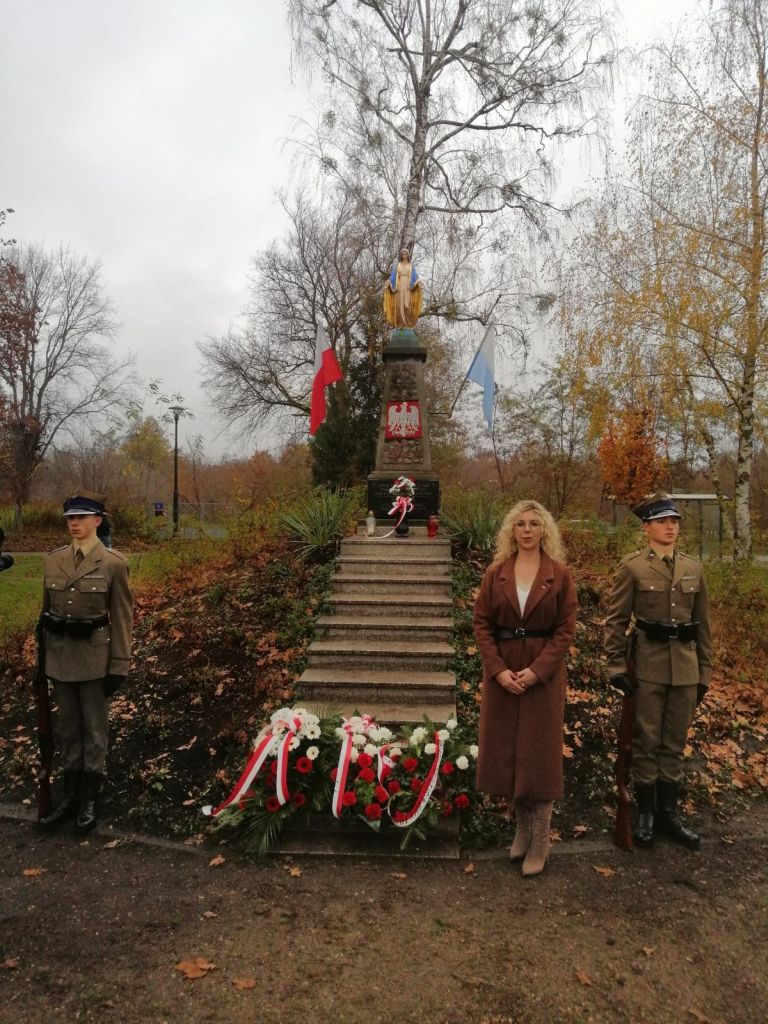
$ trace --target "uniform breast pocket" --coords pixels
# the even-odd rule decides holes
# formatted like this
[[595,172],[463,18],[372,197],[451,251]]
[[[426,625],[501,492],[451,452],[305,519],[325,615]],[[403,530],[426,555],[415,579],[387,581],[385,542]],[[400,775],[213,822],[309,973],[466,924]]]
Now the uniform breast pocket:
[[85,577],[78,581],[77,586],[80,599],[79,603],[83,613],[95,615],[104,612],[107,608],[107,598],[109,587],[108,580],[104,577]]
[[49,608],[54,611],[60,612],[63,610],[64,596],[66,589],[66,577],[46,576],[44,582]]
[[679,584],[679,588],[681,593],[681,605],[690,612],[693,608],[697,595],[700,591],[702,582],[698,579],[682,579]]
[[637,585],[637,592],[636,611],[641,617],[652,618],[662,618],[666,616],[667,591],[662,581],[638,580]]

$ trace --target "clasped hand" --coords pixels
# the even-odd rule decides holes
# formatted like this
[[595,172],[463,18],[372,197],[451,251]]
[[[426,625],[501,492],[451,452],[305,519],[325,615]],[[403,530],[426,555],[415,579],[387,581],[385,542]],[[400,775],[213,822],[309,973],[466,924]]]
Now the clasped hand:
[[505,689],[509,692],[516,695],[521,695],[525,693],[527,689],[539,682],[538,678],[528,667],[518,672],[507,669],[501,672],[496,675],[496,681]]

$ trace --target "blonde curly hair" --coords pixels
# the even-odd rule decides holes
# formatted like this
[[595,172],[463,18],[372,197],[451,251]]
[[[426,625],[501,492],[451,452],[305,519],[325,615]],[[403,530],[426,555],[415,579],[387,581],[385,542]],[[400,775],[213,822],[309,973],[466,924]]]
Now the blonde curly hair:
[[514,533],[514,524],[522,513],[535,512],[541,521],[542,529],[541,549],[554,561],[564,562],[566,555],[558,527],[553,517],[541,504],[534,500],[526,499],[516,503],[504,518],[496,539],[496,551],[492,564],[501,564],[517,552],[517,543]]

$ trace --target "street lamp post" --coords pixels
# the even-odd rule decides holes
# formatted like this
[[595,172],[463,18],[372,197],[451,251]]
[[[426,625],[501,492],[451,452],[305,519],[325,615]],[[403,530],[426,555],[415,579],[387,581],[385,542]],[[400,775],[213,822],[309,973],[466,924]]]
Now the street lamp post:
[[178,423],[180,416],[184,413],[184,408],[180,406],[172,406],[168,408],[174,418],[174,469],[172,527],[173,537],[176,538],[178,534],[179,524],[179,503],[178,480]]

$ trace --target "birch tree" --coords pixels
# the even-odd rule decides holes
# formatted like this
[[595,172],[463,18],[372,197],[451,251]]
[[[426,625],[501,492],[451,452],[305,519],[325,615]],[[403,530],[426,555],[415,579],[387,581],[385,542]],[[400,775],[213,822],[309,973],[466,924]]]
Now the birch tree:
[[398,248],[413,250],[421,216],[430,211],[441,215],[470,217],[478,221],[512,210],[539,228],[551,204],[548,195],[555,143],[596,131],[598,104],[613,57],[600,0],[323,0],[288,0],[299,56],[320,69],[328,85],[327,107],[320,124],[315,147],[322,166],[339,177],[348,189],[361,188],[389,203],[392,219],[401,226]]

